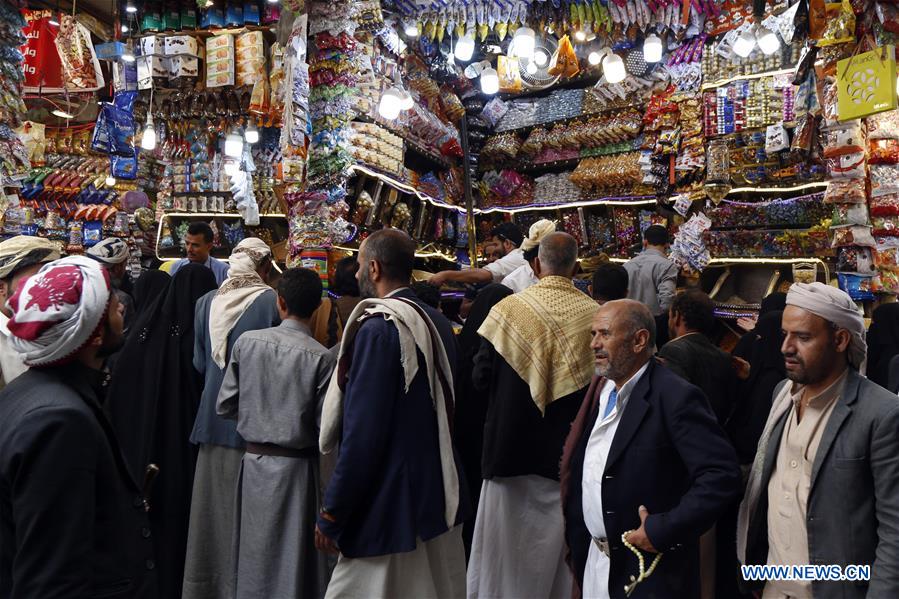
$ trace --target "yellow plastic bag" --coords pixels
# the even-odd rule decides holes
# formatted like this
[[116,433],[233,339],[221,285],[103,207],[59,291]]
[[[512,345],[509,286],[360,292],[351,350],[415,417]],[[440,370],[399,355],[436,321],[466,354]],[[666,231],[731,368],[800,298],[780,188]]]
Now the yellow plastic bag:
[[579,73],[579,67],[577,58],[569,38],[566,34],[560,39],[558,48],[552,58],[548,72],[551,75],[555,76],[559,75],[568,78],[575,76]]
[[497,60],[497,69],[499,81],[499,88],[501,92],[505,92],[516,93],[521,91],[522,87],[522,81],[520,73],[519,60],[517,57],[511,57],[500,55]]
[[839,3],[828,3],[825,5],[826,17],[826,24],[820,38],[817,42],[818,47],[823,47],[847,43],[855,41],[856,18],[853,9],[849,0],[843,0]]

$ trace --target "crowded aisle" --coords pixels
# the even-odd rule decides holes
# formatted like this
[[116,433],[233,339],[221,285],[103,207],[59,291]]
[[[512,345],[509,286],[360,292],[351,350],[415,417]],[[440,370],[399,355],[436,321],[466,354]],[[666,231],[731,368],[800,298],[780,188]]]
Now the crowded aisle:
[[889,1],[615,0],[196,0],[0,0],[0,599],[109,597],[150,599],[529,598],[814,599],[899,597],[899,83],[895,53],[899,14]]

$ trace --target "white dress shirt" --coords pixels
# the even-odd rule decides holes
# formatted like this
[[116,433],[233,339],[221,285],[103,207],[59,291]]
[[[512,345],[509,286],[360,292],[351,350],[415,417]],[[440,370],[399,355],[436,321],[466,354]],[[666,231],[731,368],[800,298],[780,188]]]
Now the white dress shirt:
[[510,289],[515,293],[520,292],[539,282],[539,280],[533,271],[530,265],[526,263],[515,270],[502,280],[502,284]]
[[[615,386],[611,380],[607,380],[601,391],[598,416],[587,443],[582,480],[582,505],[586,527],[594,538],[606,538],[606,531],[603,517],[602,500],[602,481],[610,449],[630,395],[634,388],[648,368],[648,361],[619,389],[616,403],[609,414],[603,418],[611,393]],[[591,542],[584,575],[583,595],[584,599],[608,598],[609,558],[599,550],[595,543]]]
[[484,267],[484,269],[490,272],[493,276],[493,283],[502,283],[503,279],[509,275],[519,267],[527,264],[522,250],[519,248],[510,252],[503,257]]

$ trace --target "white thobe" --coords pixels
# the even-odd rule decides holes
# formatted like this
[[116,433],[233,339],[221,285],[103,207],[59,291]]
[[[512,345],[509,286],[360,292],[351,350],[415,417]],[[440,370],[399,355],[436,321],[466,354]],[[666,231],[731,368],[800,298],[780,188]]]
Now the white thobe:
[[[611,393],[615,386],[611,380],[607,380],[601,391],[598,416],[588,440],[584,461],[582,484],[582,506],[586,525],[592,537],[602,539],[607,537],[603,516],[602,501],[602,481],[610,448],[630,395],[637,383],[648,368],[648,361],[619,389],[616,403],[609,414],[603,418]],[[583,579],[583,599],[609,599],[609,586],[610,559],[591,541]]]
[[537,284],[539,280],[528,263],[519,267],[501,281],[503,285],[510,288],[513,292],[517,293],[526,289],[533,285]]

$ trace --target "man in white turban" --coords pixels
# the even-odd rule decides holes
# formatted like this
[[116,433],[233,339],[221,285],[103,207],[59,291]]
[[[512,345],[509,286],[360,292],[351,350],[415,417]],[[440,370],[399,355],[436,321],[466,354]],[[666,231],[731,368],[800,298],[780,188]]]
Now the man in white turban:
[[899,398],[860,375],[866,356],[863,319],[852,299],[842,291],[820,283],[796,284],[790,286],[782,321],[784,340],[782,347],[788,379],[775,390],[772,408],[759,444],[740,511],[737,542],[738,556],[744,565],[791,565],[824,564],[871,566],[869,581],[827,581],[771,580],[746,583],[749,589],[762,592],[763,599],[808,599],[896,597],[899,580]]
[[541,219],[531,225],[528,235],[520,246],[526,263],[518,267],[502,280],[502,284],[510,288],[513,292],[517,293],[539,282],[539,278],[535,274],[533,267],[537,257],[540,243],[545,236],[556,231],[556,226],[554,222],[546,219]]
[[108,272],[113,289],[123,307],[126,332],[130,328],[132,319],[135,311],[133,298],[127,290],[133,288],[128,271],[127,264],[130,253],[128,245],[124,240],[114,237],[108,237],[87,250],[86,256],[100,263]]

